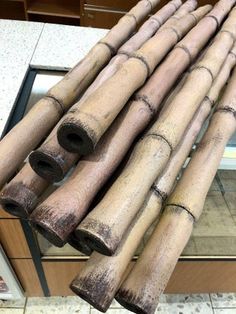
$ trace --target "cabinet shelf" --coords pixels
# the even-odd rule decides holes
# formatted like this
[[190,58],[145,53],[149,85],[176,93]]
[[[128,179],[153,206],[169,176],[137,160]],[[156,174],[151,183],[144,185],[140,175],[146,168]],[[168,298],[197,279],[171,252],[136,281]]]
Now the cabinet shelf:
[[79,2],[77,1],[56,1],[52,0],[50,1],[34,0],[29,3],[27,11],[28,14],[46,15],[53,16],[72,18],[76,18],[76,19],[80,18],[80,11]]

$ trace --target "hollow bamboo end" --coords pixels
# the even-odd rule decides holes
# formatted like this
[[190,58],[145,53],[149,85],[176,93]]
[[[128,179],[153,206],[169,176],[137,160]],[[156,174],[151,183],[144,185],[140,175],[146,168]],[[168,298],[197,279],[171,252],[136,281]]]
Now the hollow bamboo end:
[[0,203],[5,211],[12,215],[25,219],[27,219],[35,207],[37,199],[37,196],[26,186],[22,183],[18,182],[16,183],[12,183],[8,185],[4,188],[0,197]]
[[58,247],[63,247],[67,242],[70,233],[73,231],[77,224],[77,220],[75,215],[71,213],[67,213],[66,215],[62,216],[57,216],[52,207],[41,204],[43,205],[36,208],[30,217],[30,221],[32,226],[50,242],[54,245]]
[[63,160],[57,154],[56,156],[52,155],[51,154],[46,152],[35,151],[30,154],[29,158],[29,162],[32,168],[39,176],[48,181],[53,182],[57,182],[61,181],[64,177],[66,173],[66,172],[63,167],[64,165]]
[[87,244],[82,241],[77,237],[76,232],[72,232],[69,237],[68,240],[68,244],[72,245],[71,246],[85,255],[89,256],[91,255],[93,251]]
[[94,132],[87,127],[86,127],[78,120],[73,119],[69,119],[64,121],[62,125],[59,127],[57,135],[58,137],[58,141],[63,148],[70,152],[74,153],[78,153],[81,155],[86,155],[93,152],[97,143],[96,139],[95,138]]
[[107,243],[106,242],[106,238],[103,238],[103,236],[93,230],[88,230],[83,228],[79,228],[77,231],[77,238],[78,236],[81,240],[83,242],[89,247],[93,250],[98,252],[103,255],[107,256],[111,256],[115,253],[115,249]]
[[142,314],[151,314],[155,312],[155,309],[154,311],[150,310],[150,306],[147,305],[149,304],[144,304],[141,302],[139,302],[138,298],[134,296],[135,295],[131,292],[124,290],[120,289],[116,295],[115,298],[118,303],[122,305],[126,309],[135,313]]

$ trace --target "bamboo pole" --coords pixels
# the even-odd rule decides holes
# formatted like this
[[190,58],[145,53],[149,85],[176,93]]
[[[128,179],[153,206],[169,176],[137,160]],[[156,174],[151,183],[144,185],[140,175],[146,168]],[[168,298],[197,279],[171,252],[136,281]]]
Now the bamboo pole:
[[67,115],[58,130],[58,142],[67,150],[73,152],[78,152],[83,155],[85,155],[93,151],[98,142],[133,93],[144,84],[145,80],[151,75],[157,65],[177,42],[209,11],[209,7],[205,6],[200,8],[193,13],[187,15],[176,21],[175,26],[167,27],[158,32],[151,38],[125,62],[115,74],[107,80],[81,104],[77,107],[74,107],[74,112]]
[[[203,47],[216,30],[216,21],[212,18],[205,18],[205,24],[202,20],[183,40],[185,49],[181,49],[177,46],[155,72],[155,79],[150,78],[147,84],[150,84],[149,88],[145,85],[146,92],[142,88],[137,94],[136,99],[140,98],[129,103],[107,133],[100,142],[95,152],[80,161],[72,176],[58,191],[54,193],[44,202],[37,208],[31,218],[34,222],[36,229],[38,225],[41,233],[56,245],[64,245],[69,235],[86,214],[93,198],[118,165],[127,152],[130,146],[136,137],[147,125],[153,116],[153,112],[157,111],[160,104],[179,76],[190,63],[189,55],[186,50],[192,55],[192,60]],[[210,13],[214,16],[221,22],[232,6],[232,3],[224,0],[218,3]],[[146,99],[153,104],[153,111],[149,110]],[[62,227],[60,222],[65,220],[71,222]],[[56,241],[53,240],[53,234],[55,234]],[[199,39],[196,41],[197,35],[198,33]],[[194,43],[191,38],[195,39]],[[49,239],[46,234],[50,235]],[[167,85],[167,77],[169,81]]]
[[159,0],[141,0],[108,32],[106,36],[93,47],[84,59],[77,64],[62,80],[49,90],[46,96],[41,99],[30,111],[0,142],[0,188],[4,185],[9,178],[13,175],[17,168],[27,156],[47,134],[69,108],[78,98],[81,93],[85,90],[105,64],[108,62],[111,57],[133,32],[138,24],[144,19],[159,2]]
[[202,212],[206,196],[214,177],[224,151],[225,146],[236,129],[236,88],[236,69],[226,89],[222,99],[211,119],[210,124],[206,132],[179,182],[167,203],[164,213],[158,225],[153,233],[137,263],[121,286],[117,296],[117,300],[128,309],[137,313],[143,313],[150,314],[154,313],[160,296],[164,290],[173,271],[181,253],[188,241],[192,231],[193,225],[199,218]]
[[229,17],[202,59],[191,72],[182,88],[158,120],[153,125],[143,138],[137,144],[126,167],[99,204],[87,216],[79,226],[80,235],[90,240],[93,244],[93,249],[107,255],[112,255],[115,251],[133,218],[144,201],[146,195],[156,177],[161,173],[169,159],[171,154],[176,148],[194,114],[211,87],[213,82],[233,45],[236,32],[236,26],[235,22],[236,14],[236,9],[233,9]]
[[68,240],[68,244],[69,244],[75,249],[83,253],[84,255],[89,256],[91,255],[93,251],[87,244],[82,241],[81,241],[76,237],[75,239],[73,234],[71,234]]
[[[89,95],[97,89],[103,82],[114,74],[120,66],[123,63],[128,60],[128,56],[136,50],[141,47],[144,42],[148,40],[180,5],[182,1],[178,0],[171,1],[146,21],[136,34],[123,44],[119,50],[117,55],[113,57],[109,64],[103,69],[87,90],[78,103],[81,103],[87,99]],[[59,144],[57,138],[57,132],[63,117],[42,145],[35,151],[30,154],[29,161],[32,167],[36,173],[45,179],[51,181],[61,181],[72,166],[79,158],[79,154],[75,153],[71,153],[62,148]],[[191,12],[196,6],[196,0],[189,0],[179,8],[172,19],[168,19],[168,24],[170,24],[177,19],[185,15],[190,11]],[[74,110],[74,106],[71,107],[70,112]]]
[[[155,182],[146,199],[137,216],[132,223],[126,235],[117,249],[114,255],[107,257],[95,251],[82,270],[74,280],[71,285],[73,292],[84,299],[97,309],[104,312],[108,309],[123,279],[129,263],[132,258],[139,243],[147,230],[150,226],[157,218],[160,213],[163,204],[170,192],[178,174],[190,151],[194,142],[209,111],[206,110],[206,107],[202,106],[202,110],[197,114],[186,133],[178,148],[171,158],[167,166],[159,179]],[[77,236],[75,231],[74,236]]]

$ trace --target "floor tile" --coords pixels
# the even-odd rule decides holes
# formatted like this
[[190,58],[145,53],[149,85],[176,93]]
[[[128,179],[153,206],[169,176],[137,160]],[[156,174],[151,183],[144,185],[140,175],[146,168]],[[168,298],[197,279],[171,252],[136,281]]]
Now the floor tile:
[[213,308],[230,308],[235,307],[235,314],[236,312],[236,293],[219,293],[213,294],[214,293],[210,294],[211,299]]
[[[119,309],[110,309],[105,313],[110,314],[130,314],[133,313],[125,309],[121,308]],[[101,312],[97,310],[92,308],[91,310],[91,314],[100,314]]]
[[0,308],[0,314],[22,314],[24,313],[24,309],[8,308]]
[[213,314],[213,312],[210,301],[210,298],[208,294],[188,294],[190,295],[184,294],[163,294],[160,299],[159,305],[156,311],[156,314],[190,314],[194,313],[205,314]]
[[3,308],[24,308],[25,303],[26,299],[24,298],[16,300],[0,300],[0,309]]
[[89,304],[88,304],[81,299],[77,297],[51,297],[49,298],[29,298],[27,301],[26,309],[25,314],[49,314],[53,313],[70,314],[89,314],[90,312],[90,308]]
[[200,303],[195,302],[197,303],[175,303],[167,304],[169,303],[163,304],[164,303],[159,304],[159,305],[156,311],[156,314],[204,314],[214,314],[210,304],[209,302],[203,303],[198,302]]
[[236,309],[214,309],[214,314],[235,314],[236,313]]

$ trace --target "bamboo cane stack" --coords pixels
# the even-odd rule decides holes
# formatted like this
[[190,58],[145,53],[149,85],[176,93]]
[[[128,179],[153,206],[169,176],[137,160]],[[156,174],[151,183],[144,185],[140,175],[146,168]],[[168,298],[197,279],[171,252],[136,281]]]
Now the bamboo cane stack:
[[[69,153],[60,146],[57,140],[56,134],[60,121],[39,149],[30,155],[31,166],[36,172],[32,171],[27,163],[21,171],[8,185],[4,190],[4,200],[2,204],[6,210],[10,213],[20,217],[25,218],[31,213],[35,206],[38,198],[45,189],[45,182],[38,175],[48,181],[60,181],[68,171],[79,158],[78,154]],[[122,45],[119,50],[117,55],[113,58],[109,64],[100,74],[97,78],[90,86],[82,97],[81,101],[84,99],[104,81],[113,74],[117,67],[127,59],[127,54],[142,45],[168,18],[181,4],[181,0],[173,0],[161,9],[148,20],[143,25],[138,32]],[[192,11],[196,6],[196,0],[189,0],[176,11],[175,18],[168,21],[169,27],[174,20],[183,16],[187,13]],[[37,180],[37,190],[32,186]],[[120,49],[124,53],[119,53]]]
[[[151,237],[140,258],[125,281],[122,284],[117,296],[117,300],[127,308],[137,313],[146,313],[150,314],[155,312],[159,297],[165,288],[180,255],[191,235],[193,224],[197,222],[202,212],[207,193],[209,189],[219,165],[226,144],[236,129],[236,72],[235,69],[233,75],[219,104],[216,108],[208,128],[198,147],[177,186],[168,200],[161,220]],[[151,262],[147,268],[147,261]]]
[[[84,94],[78,103],[81,103],[87,99],[89,95],[99,87],[107,79],[113,75],[124,62],[128,60],[129,55],[142,46],[159,28],[175,11],[181,4],[180,0],[173,0],[166,5],[155,14],[148,19],[141,27],[138,32],[122,45],[118,51],[117,55],[113,57],[109,63],[100,73]],[[42,145],[35,151],[30,154],[29,160],[32,167],[38,175],[49,181],[58,181],[62,180],[68,171],[79,158],[79,154],[68,152],[60,146],[57,140],[57,131],[60,125],[60,122],[54,129]],[[192,11],[196,6],[196,2],[192,0],[189,0],[179,8],[173,17],[168,20],[168,25],[175,22],[177,18],[180,18],[190,11]],[[73,105],[69,112],[73,112],[74,108]],[[51,171],[47,171],[50,167]]]
[[30,111],[0,142],[0,189],[12,175],[27,156],[49,132],[63,115],[75,102],[82,93],[89,85],[98,73],[120,47],[134,31],[138,24],[143,21],[146,17],[156,6],[160,0],[141,0],[108,32],[106,36],[93,47],[84,59],[79,62],[63,79],[48,91],[47,95],[36,104]]
[[[236,29],[235,19],[236,15],[236,9],[233,9],[220,31],[200,62],[194,67],[184,85],[160,118],[153,125],[143,138],[136,146],[128,164],[120,176],[112,186],[103,199],[87,217],[82,222],[79,227],[80,236],[88,240],[95,250],[107,255],[113,255],[128,227],[142,204],[148,191],[156,177],[161,173],[166,165],[172,152],[177,146],[185,131],[188,124],[212,85],[214,80],[218,73],[235,41]],[[140,183],[140,169],[143,169],[142,180]],[[198,83],[196,87],[196,80]]]
[[[57,191],[53,194],[35,210],[31,218],[34,223],[40,226],[39,231],[53,243],[62,246],[64,245],[69,235],[85,215],[92,200],[101,186],[108,178],[122,159],[135,138],[145,127],[151,119],[153,114],[147,107],[146,102],[141,100],[139,101],[134,100],[123,112],[111,129],[104,137],[100,144],[99,144],[95,153],[80,161],[76,169],[70,179]],[[160,68],[148,82],[149,86],[144,92],[151,100],[154,106],[153,111],[156,111],[161,102],[180,74],[189,63],[189,55],[182,49],[177,48],[178,52],[174,54],[167,59]],[[193,58],[207,41],[216,28],[215,22],[214,21],[206,34],[198,43],[198,49],[190,40],[191,36],[185,43],[193,53]],[[174,67],[173,76],[169,79],[169,83],[162,84],[163,79],[172,68],[173,64],[172,61],[178,56],[178,64]],[[62,229],[60,225],[61,220],[71,221]],[[126,129],[129,128],[129,133],[125,139],[123,135]],[[223,16],[218,7],[214,12],[219,14],[219,16]],[[151,93],[155,85],[157,86],[157,93]],[[142,89],[139,94],[142,95]]]
[[73,112],[66,115],[65,119],[58,129],[58,142],[67,150],[73,152],[78,152],[83,155],[85,155],[93,151],[98,142],[124,106],[130,97],[137,89],[143,85],[145,81],[152,73],[157,65],[174,45],[195,25],[197,20],[203,16],[204,7],[196,10],[195,14],[188,14],[179,21],[177,20],[174,27],[165,27],[159,32],[151,38],[125,62],[115,74],[107,80],[81,104],[75,106]]

